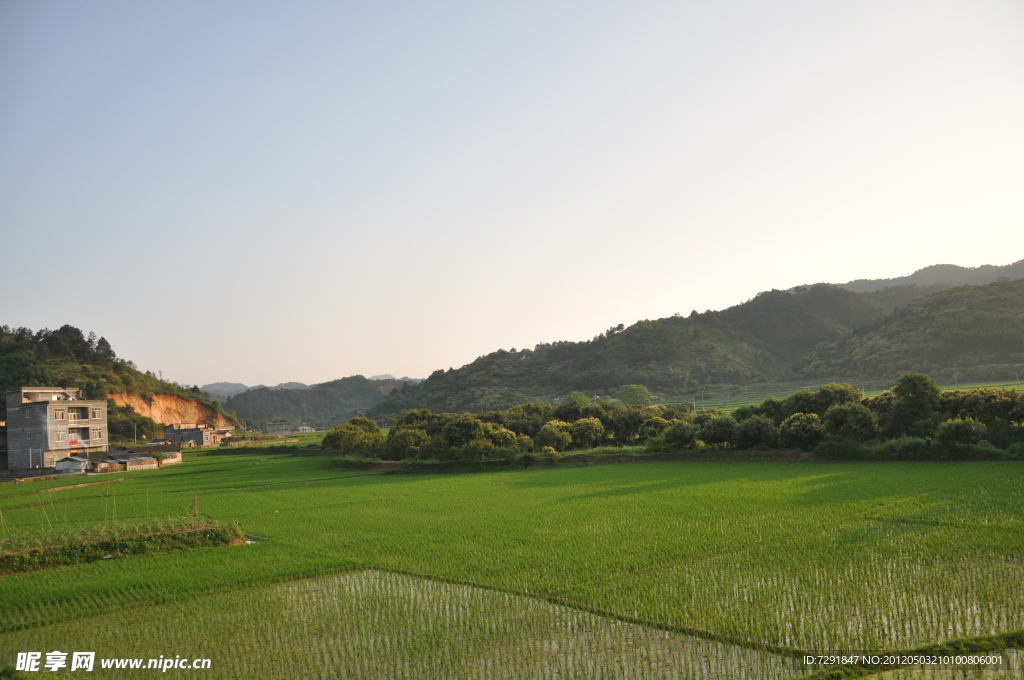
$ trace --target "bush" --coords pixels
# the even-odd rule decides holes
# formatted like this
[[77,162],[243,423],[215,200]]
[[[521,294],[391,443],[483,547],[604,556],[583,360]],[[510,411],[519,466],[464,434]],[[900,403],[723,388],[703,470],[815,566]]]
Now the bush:
[[574,443],[581,447],[591,448],[602,440],[604,436],[604,428],[600,420],[596,418],[583,418],[573,423],[570,427],[570,435]]
[[822,441],[814,448],[813,453],[815,457],[830,460],[852,460],[863,459],[871,457],[872,452],[869,447],[861,443],[842,438],[828,437]]
[[547,446],[541,450],[540,454],[540,458],[546,462],[550,464],[555,464],[559,458],[559,454],[554,448]]
[[537,445],[543,447],[550,447],[559,452],[564,451],[572,442],[572,437],[569,431],[570,425],[562,421],[554,420],[544,425],[535,440]]
[[784,420],[779,429],[779,442],[782,447],[791,448],[798,448],[804,451],[811,451],[825,438],[826,430],[816,413],[796,413]]
[[943,422],[937,427],[936,437],[938,441],[944,444],[977,444],[982,440],[986,432],[986,427],[982,423],[970,418],[961,419],[957,418]]
[[533,464],[538,461],[538,455],[530,452],[524,452],[515,456],[514,462],[524,468],[524,469],[529,467]]
[[763,415],[753,415],[745,418],[737,425],[736,439],[737,447],[745,449],[769,449],[775,447],[778,435],[777,428],[771,419]]

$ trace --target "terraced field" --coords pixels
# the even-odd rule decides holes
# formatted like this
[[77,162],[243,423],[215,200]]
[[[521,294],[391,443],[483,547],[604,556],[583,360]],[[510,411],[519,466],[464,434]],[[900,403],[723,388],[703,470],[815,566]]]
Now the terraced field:
[[[193,507],[219,521],[237,521],[256,543],[122,558],[0,578],[0,664],[12,662],[17,651],[88,648],[112,656],[192,655],[212,658],[212,677],[794,677],[808,672],[799,662],[804,653],[917,649],[954,640],[992,638],[990,647],[1024,626],[1024,466],[1013,463],[653,463],[455,475],[378,475],[332,471],[326,458],[259,455],[190,457],[179,467],[114,476],[126,481],[40,493],[69,480],[0,486],[0,523],[6,536],[189,514]],[[118,677],[113,670],[87,677]]]

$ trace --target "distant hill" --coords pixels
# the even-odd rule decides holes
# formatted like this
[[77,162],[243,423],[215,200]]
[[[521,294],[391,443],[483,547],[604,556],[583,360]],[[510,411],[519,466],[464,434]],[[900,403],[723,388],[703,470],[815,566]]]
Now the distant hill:
[[201,390],[223,400],[234,395],[248,390],[249,386],[239,383],[221,382],[200,386]]
[[[339,421],[351,416],[358,410],[368,409],[405,384],[402,379],[370,380],[362,376],[356,375],[325,383],[299,388],[291,388],[279,386],[272,388],[263,386],[252,388],[231,397],[224,402],[224,407],[249,424],[257,424],[276,419],[284,419],[295,423],[312,422]],[[286,383],[285,385],[301,385],[301,383]]]
[[503,408],[537,399],[546,399],[573,391],[608,393],[625,384],[643,384],[657,391],[679,392],[713,384],[739,384],[760,382],[785,373],[794,361],[822,343],[838,342],[859,326],[885,316],[889,310],[883,304],[866,296],[828,284],[819,284],[786,291],[765,291],[749,301],[723,311],[642,321],[627,328],[615,327],[589,341],[543,344],[531,349],[493,352],[455,370],[436,371],[420,385],[411,385],[371,408],[370,415],[385,415],[420,407],[438,411],[480,411]]
[[263,388],[277,390],[285,390],[308,389],[308,385],[297,382],[293,382],[281,383],[275,386],[270,387],[263,385],[259,385],[251,387],[240,383],[221,382],[201,386],[201,390],[219,398],[223,400],[249,390]]
[[906,276],[887,279],[860,279],[837,285],[843,288],[857,292],[868,293],[892,287],[913,285],[925,289],[932,287],[950,287],[964,285],[980,285],[995,282],[1001,277],[1013,279],[1024,278],[1024,260],[1004,266],[984,265],[972,268],[948,264],[942,264],[926,267]]
[[924,372],[941,381],[981,381],[1013,378],[1024,373],[1024,279],[1004,279],[986,285],[949,288],[912,300],[883,319],[859,329],[846,339],[822,349],[807,357],[797,367],[797,372],[807,376],[852,376],[895,377],[906,372]]

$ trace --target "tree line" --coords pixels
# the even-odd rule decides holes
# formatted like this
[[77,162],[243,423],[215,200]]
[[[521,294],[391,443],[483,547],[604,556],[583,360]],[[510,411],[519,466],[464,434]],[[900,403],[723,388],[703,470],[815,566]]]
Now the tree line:
[[773,397],[726,413],[717,410],[695,411],[692,404],[664,405],[650,404],[650,393],[641,385],[626,386],[620,393],[621,402],[605,397],[594,402],[583,393],[574,393],[562,404],[529,403],[481,414],[433,412],[425,408],[403,411],[386,435],[374,420],[360,417],[332,430],[324,438],[322,448],[350,455],[396,460],[480,460],[540,455],[553,460],[566,451],[604,446],[644,445],[651,452],[737,450],[799,449],[824,458],[921,458],[1024,457],[1024,393],[1001,389],[941,390],[930,376],[905,373],[891,389],[867,398],[850,384],[829,383],[815,391],[800,390],[782,399]]

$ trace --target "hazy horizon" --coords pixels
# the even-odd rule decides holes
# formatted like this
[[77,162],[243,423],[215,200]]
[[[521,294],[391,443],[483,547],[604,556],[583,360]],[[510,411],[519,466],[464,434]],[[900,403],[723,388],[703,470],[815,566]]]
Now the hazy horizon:
[[977,2],[821,3],[529,3],[490,7],[467,3],[358,5],[190,2],[162,5],[104,2],[54,5],[15,1],[0,5],[0,241],[3,289],[0,325],[55,328],[68,323],[107,337],[119,355],[179,383],[313,384],[356,374],[424,377],[498,349],[589,338],[613,325],[738,304],[764,290],[810,283],[898,277],[933,264],[1005,265],[1024,255],[1024,6],[1007,0]]

